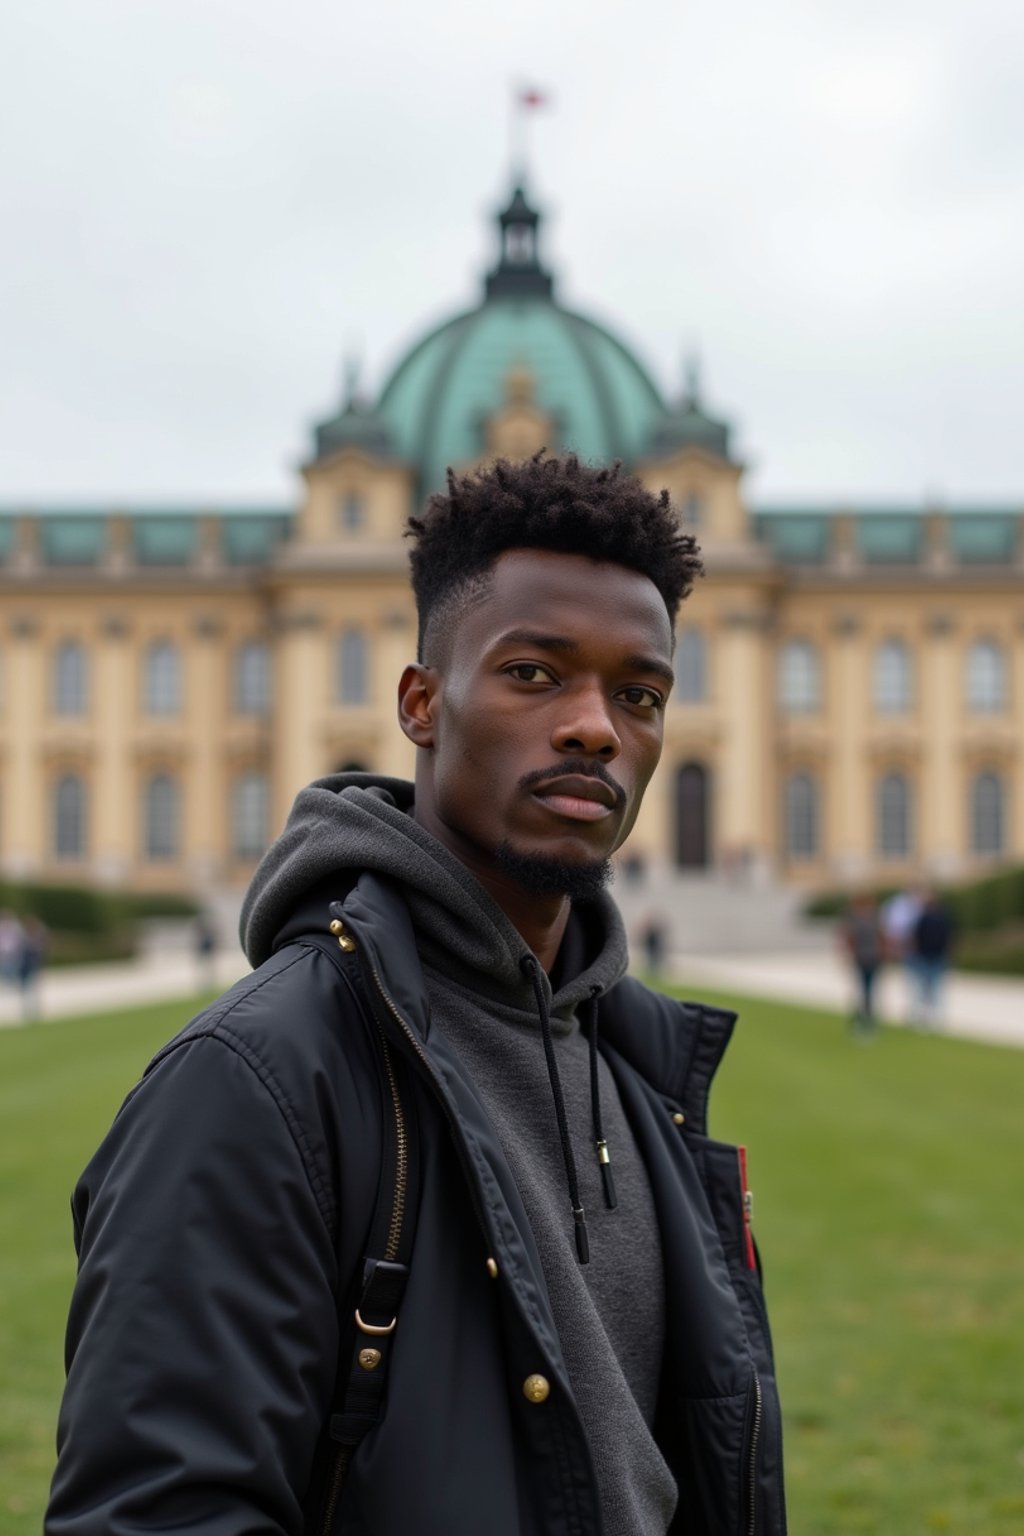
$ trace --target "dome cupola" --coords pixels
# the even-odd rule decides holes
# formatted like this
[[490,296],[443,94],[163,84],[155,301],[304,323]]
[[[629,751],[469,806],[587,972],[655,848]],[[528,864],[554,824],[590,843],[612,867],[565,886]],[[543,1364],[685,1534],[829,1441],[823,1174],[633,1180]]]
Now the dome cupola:
[[554,296],[552,275],[539,260],[540,216],[518,183],[497,220],[501,239],[498,264],[486,275],[483,300],[477,307],[451,318],[427,335],[402,358],[384,385],[377,408],[389,429],[395,453],[415,468],[419,497],[443,486],[447,466],[465,467],[480,461],[488,452],[488,421],[507,407],[509,377],[529,376],[532,387],[531,408],[542,414],[550,429],[544,440],[549,450],[573,450],[586,460],[607,462],[619,457],[631,466],[642,457],[656,424],[665,413],[664,402],[644,366],[629,349],[605,327],[561,305]]

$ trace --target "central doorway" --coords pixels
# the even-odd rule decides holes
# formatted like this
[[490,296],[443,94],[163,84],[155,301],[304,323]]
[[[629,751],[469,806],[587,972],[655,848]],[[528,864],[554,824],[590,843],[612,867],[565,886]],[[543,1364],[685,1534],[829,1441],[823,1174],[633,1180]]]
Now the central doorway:
[[688,762],[679,767],[676,776],[676,863],[680,869],[706,869],[709,862],[709,825],[710,775],[705,766],[697,762]]

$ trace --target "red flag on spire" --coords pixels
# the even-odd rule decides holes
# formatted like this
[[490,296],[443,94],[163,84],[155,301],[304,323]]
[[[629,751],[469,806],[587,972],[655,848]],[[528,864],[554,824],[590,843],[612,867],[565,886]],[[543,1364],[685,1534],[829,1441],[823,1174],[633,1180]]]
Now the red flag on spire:
[[535,108],[549,105],[549,97],[544,93],[532,88],[519,90],[518,101],[521,106],[528,108]]

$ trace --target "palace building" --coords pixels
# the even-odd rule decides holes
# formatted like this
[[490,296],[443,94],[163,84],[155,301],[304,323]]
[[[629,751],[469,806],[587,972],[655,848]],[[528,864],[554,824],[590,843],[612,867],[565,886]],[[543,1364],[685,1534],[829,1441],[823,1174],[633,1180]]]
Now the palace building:
[[477,304],[426,335],[397,364],[376,400],[363,398],[353,378],[339,412],[316,428],[296,505],[225,510],[214,507],[0,507],[0,867],[6,875],[199,890],[242,885],[305,782],[345,766],[409,776],[414,753],[396,725],[395,683],[416,645],[403,530],[407,514],[444,481],[445,468],[569,446],[591,461],[621,458],[655,490],[665,486],[703,545],[708,574],[683,606],[664,757],[629,845],[651,864],[693,871],[744,868],[783,883],[815,886],[930,873],[950,877],[1024,854],[1024,509],[1020,507],[751,507],[728,424],[708,411],[692,367],[680,397],[667,400],[630,348],[605,328],[561,305],[538,246],[539,216],[519,188],[499,217],[499,253]]

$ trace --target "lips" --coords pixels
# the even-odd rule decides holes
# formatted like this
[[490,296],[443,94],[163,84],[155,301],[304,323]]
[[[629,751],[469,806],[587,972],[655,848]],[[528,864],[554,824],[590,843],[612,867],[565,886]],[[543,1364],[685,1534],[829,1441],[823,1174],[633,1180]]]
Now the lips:
[[534,791],[534,797],[542,802],[549,811],[568,819],[583,821],[601,821],[617,809],[618,799],[610,786],[595,778],[579,776],[567,776],[546,782]]

